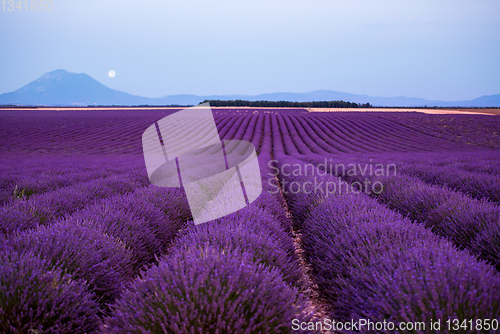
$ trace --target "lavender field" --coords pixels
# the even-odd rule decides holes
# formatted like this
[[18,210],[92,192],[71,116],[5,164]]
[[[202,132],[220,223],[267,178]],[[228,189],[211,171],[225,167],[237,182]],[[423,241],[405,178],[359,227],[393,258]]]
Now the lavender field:
[[160,188],[149,183],[140,136],[152,123],[178,110],[170,109],[119,110],[0,110],[0,333],[444,333],[499,333],[500,324],[500,120],[498,116],[377,112],[311,113],[304,109],[212,109],[221,139],[248,140],[256,147],[262,179],[262,192],[259,198],[240,211],[204,224],[195,226],[183,188]]

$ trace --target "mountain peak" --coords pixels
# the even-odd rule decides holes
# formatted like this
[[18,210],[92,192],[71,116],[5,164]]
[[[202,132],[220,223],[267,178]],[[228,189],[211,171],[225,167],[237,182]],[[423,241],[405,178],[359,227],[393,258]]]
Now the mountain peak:
[[74,72],[70,72],[64,69],[57,69],[50,72],[45,73],[44,76],[49,75],[53,75],[57,74],[60,75],[64,75],[75,74]]
[[75,73],[67,71],[63,69],[56,69],[56,70],[46,73],[37,79],[17,90],[13,92],[0,95],[0,104],[44,105],[80,105],[99,104],[106,105],[121,104],[125,105],[132,104],[148,104],[149,99],[136,96],[109,88],[88,75],[83,73]]
[[61,80],[65,77],[67,77],[74,73],[61,69],[58,69],[51,72],[46,73],[36,80],[34,81],[36,82],[40,82],[53,80],[57,80],[57,81]]

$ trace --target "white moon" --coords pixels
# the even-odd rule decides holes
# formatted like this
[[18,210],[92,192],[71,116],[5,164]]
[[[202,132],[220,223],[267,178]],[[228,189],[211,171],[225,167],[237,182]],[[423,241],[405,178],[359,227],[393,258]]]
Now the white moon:
[[109,77],[113,78],[114,76],[115,78],[116,72],[113,70],[112,70],[108,72]]

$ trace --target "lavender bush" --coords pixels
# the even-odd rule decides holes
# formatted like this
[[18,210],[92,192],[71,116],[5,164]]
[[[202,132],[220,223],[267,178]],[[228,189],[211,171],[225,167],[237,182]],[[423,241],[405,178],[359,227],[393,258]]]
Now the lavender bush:
[[[473,199],[462,193],[454,191],[442,186],[430,185],[415,177],[403,174],[378,176],[374,175],[349,175],[343,174],[339,176],[350,182],[358,182],[363,183],[366,179],[373,183],[378,180],[383,186],[383,192],[370,194],[390,207],[407,216],[416,222],[422,223],[440,236],[450,239],[458,248],[467,249],[500,269],[500,262],[498,242],[500,235],[495,235],[500,217],[500,209],[495,205],[487,201]],[[307,161],[322,162],[323,159],[311,158]],[[349,164],[345,160],[340,163]]]
[[17,252],[0,252],[1,261],[0,272],[0,332],[5,333],[51,333],[55,334],[64,333],[92,333],[98,328],[98,315],[99,307],[93,299],[93,295],[87,291],[86,281],[76,279],[60,269],[54,268],[49,260],[43,260],[28,252],[21,254]]
[[334,314],[346,320],[353,318],[369,318],[375,321],[428,321],[432,319],[498,317],[500,313],[500,276],[489,266],[476,260],[473,256],[458,250],[420,226],[413,224],[366,198],[351,195],[343,198],[329,199],[314,209],[304,224],[306,228],[302,239],[306,257],[313,267],[322,294],[330,303]]
[[304,301],[297,291],[286,284],[277,269],[269,269],[251,261],[252,255],[219,251],[209,247],[182,250],[162,260],[157,267],[153,267],[132,283],[113,307],[113,314],[105,320],[101,328],[103,333],[220,333],[291,333],[291,320],[296,318],[306,321],[310,318],[304,312]]
[[130,250],[133,274],[137,274],[141,268],[155,261],[155,256],[160,256],[163,248],[161,243],[153,231],[148,226],[147,222],[143,219],[131,215],[118,207],[103,204],[96,207],[92,207],[91,210],[84,210],[75,214],[64,221],[75,226],[80,225],[100,232],[123,244],[126,248]]
[[[408,215],[417,222],[422,222],[436,233],[453,241],[458,247],[468,249],[482,258],[489,261],[496,267],[500,269],[500,258],[497,251],[499,246],[496,240],[500,239],[500,235],[494,235],[500,216],[500,209],[491,203],[475,200],[461,194],[436,186],[430,186],[415,178],[403,176],[399,177],[382,177],[378,179],[384,184],[384,191],[376,196],[389,206],[396,209],[402,213]],[[489,231],[490,238],[481,238],[480,247],[477,240],[484,231]]]
[[69,222],[60,223],[47,227],[41,227],[36,230],[22,232],[11,237],[1,246],[5,249],[21,252],[30,252],[45,260],[55,268],[59,268],[65,272],[71,274],[74,279],[84,279],[88,284],[102,305],[111,301],[119,295],[122,284],[131,279],[131,257],[129,251],[110,237],[92,229]]
[[428,183],[439,185],[445,185],[449,187],[463,192],[477,199],[487,198],[496,202],[500,202],[500,176],[492,175],[484,173],[470,172],[464,171],[454,166],[443,166],[437,167],[432,165],[413,164],[409,165],[404,165],[399,169],[403,172],[416,177]]
[[232,224],[235,222],[246,225],[252,228],[256,231],[267,234],[273,237],[277,240],[280,249],[286,252],[290,258],[295,257],[295,247],[291,238],[291,236],[276,219],[274,215],[251,204],[245,208],[229,215],[216,220],[222,224]]
[[[403,321],[429,321],[433,319],[497,318],[500,314],[500,277],[492,267],[483,262],[479,262],[466,251],[459,251],[448,242],[419,225],[386,208],[364,194],[338,194],[327,199],[319,194],[295,193],[290,192],[286,197],[300,208],[304,221],[298,223],[302,230],[301,242],[306,260],[311,265],[313,278],[317,284],[321,297],[327,304],[332,317],[346,321],[363,318],[375,321],[391,321],[395,323]],[[336,177],[326,176],[333,181]],[[294,163],[302,163],[295,158]]]
[[273,236],[258,228],[250,221],[246,220],[237,220],[231,221],[227,220],[220,222],[212,222],[196,226],[186,230],[180,238],[176,242],[173,249],[174,252],[183,251],[193,248],[205,248],[208,244],[221,252],[230,252],[234,254],[241,253],[247,253],[252,255],[252,262],[263,264],[268,267],[274,267],[280,270],[285,281],[292,285],[301,287],[302,279],[302,272],[295,256],[291,257],[286,251],[281,249],[279,241]]
[[139,188],[132,193],[113,197],[83,209],[65,219],[71,223],[87,226],[98,230],[124,243],[132,252],[134,272],[138,272],[143,266],[151,263],[171,246],[171,242],[177,232],[185,223],[189,210],[185,196],[178,190],[159,188],[153,185],[143,188]]
[[137,196],[138,200],[148,202],[160,210],[174,222],[178,221],[183,222],[192,219],[190,210],[184,190],[175,188],[163,188],[150,185],[149,186],[138,190],[135,192],[135,196]]
[[66,214],[74,212],[98,200],[104,199],[114,195],[123,194],[133,191],[136,187],[140,186],[142,178],[136,178],[128,175],[126,176],[112,176],[103,180],[94,180],[73,186],[59,189],[53,192],[46,193],[39,195],[33,196],[26,200],[18,201],[11,203],[7,206],[0,208],[0,233],[8,234],[18,230],[23,230],[34,228],[38,225],[48,225],[58,218]]

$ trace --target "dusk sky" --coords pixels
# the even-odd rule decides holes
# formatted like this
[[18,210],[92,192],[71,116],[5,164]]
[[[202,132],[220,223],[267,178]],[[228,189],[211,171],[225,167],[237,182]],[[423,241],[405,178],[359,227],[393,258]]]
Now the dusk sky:
[[[280,92],[306,92],[320,89],[378,96],[406,96],[440,100],[463,100],[500,93],[500,0],[397,0],[392,1],[356,0],[344,1],[322,0],[185,0],[181,1],[157,0],[138,1],[118,0],[52,0],[53,11],[36,12],[15,9],[11,12],[0,7],[0,94],[15,90],[48,72],[59,69],[88,74],[111,88],[150,98],[178,94],[254,94]],[[110,70],[117,72],[114,79],[107,75]]]

